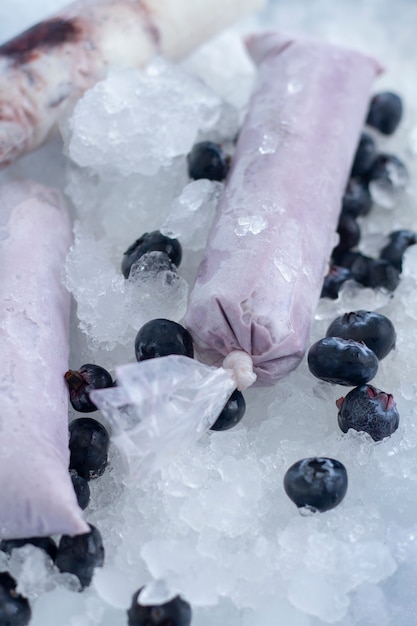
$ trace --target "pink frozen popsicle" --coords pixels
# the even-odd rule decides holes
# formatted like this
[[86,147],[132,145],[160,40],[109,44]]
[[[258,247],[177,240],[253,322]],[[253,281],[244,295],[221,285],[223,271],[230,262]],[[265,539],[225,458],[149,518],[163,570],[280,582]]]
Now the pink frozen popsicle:
[[57,122],[67,114],[76,100],[106,74],[109,68],[142,67],[157,53],[173,59],[179,58],[249,11],[260,8],[265,0],[78,0],[56,15],[36,25],[12,40],[0,46],[0,167],[6,165],[18,157],[38,147],[47,139]]
[[69,473],[68,426],[67,392],[64,381],[64,374],[68,367],[70,296],[62,284],[63,263],[71,242],[71,223],[60,193],[32,182],[16,182],[0,186],[0,264],[2,271],[0,286],[0,444],[0,538],[15,538],[48,535],[54,533],[78,534],[88,530],[78,506]]
[[232,350],[243,350],[252,357],[258,385],[272,384],[296,367],[303,356],[331,250],[336,243],[335,234],[343,193],[369,102],[372,82],[381,69],[374,59],[355,51],[318,41],[283,37],[275,33],[255,35],[248,42],[248,49],[258,66],[258,76],[247,117],[239,137],[232,167],[209,238],[192,293],[186,319],[200,355],[205,362],[219,365]]

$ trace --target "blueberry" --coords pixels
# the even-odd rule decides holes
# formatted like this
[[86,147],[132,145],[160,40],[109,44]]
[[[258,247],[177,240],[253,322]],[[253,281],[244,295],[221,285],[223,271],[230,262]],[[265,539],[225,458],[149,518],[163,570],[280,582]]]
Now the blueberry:
[[359,243],[361,234],[359,225],[354,217],[348,213],[342,212],[339,221],[337,229],[339,236],[339,243],[337,247],[338,250],[348,250],[355,247]]
[[370,350],[374,352],[378,359],[382,359],[395,347],[396,337],[395,329],[391,321],[385,316],[376,312],[363,310],[359,310],[354,312],[349,312],[336,318],[329,326],[326,333],[326,337],[340,337],[344,339],[351,339],[364,342]]
[[378,369],[378,360],[375,354],[363,343],[337,337],[327,337],[318,341],[312,345],[308,353],[308,366],[312,374],[318,378],[327,382],[349,386],[361,385],[372,379],[375,375]]
[[163,604],[157,605],[141,605],[138,601],[139,595],[143,589],[139,589],[133,596],[130,608],[127,612],[128,616],[128,626],[189,626],[191,622],[192,613],[190,604],[179,596],[174,597],[173,599]]
[[335,248],[333,251],[333,261],[338,265],[350,269],[353,279],[364,286],[374,288],[380,287],[390,291],[394,291],[398,285],[400,280],[400,274],[398,270],[385,260],[381,259],[374,259],[359,252],[345,251]]
[[408,182],[409,178],[409,173],[404,163],[399,158],[394,155],[384,153],[377,156],[368,175],[368,184],[376,183],[384,189],[387,193],[398,190],[404,189]]
[[159,231],[153,231],[149,233],[146,232],[129,247],[124,254],[122,262],[122,270],[123,276],[128,279],[132,265],[146,253],[151,252],[159,251],[167,254],[172,263],[178,268],[182,258],[182,249],[178,240],[164,235]]
[[236,389],[232,394],[210,430],[219,431],[227,430],[232,428],[240,422],[244,415],[246,409],[246,405],[243,394],[238,390]]
[[350,267],[352,273],[355,280],[364,286],[374,288],[380,287],[393,292],[397,287],[400,280],[399,271],[389,263],[384,260],[373,259],[364,255],[359,254],[355,259]]
[[321,297],[326,297],[332,299],[337,299],[339,292],[341,287],[345,281],[353,278],[351,271],[347,268],[336,265],[332,265],[330,268],[328,273],[325,277],[322,288]]
[[0,572],[0,626],[26,626],[30,623],[31,617],[31,610],[30,605],[27,599],[16,591],[17,581],[6,572]]
[[338,506],[347,493],[348,480],[346,468],[341,462],[330,458],[320,457],[313,457],[300,460],[291,466],[287,471],[284,477],[284,488],[288,496],[299,508],[306,507],[314,511],[324,512]]
[[73,536],[63,535],[60,540],[55,564],[61,572],[66,572],[74,574],[79,578],[82,588],[86,588],[90,584],[96,567],[101,567],[104,562],[104,549],[101,535],[97,528],[89,523],[90,531],[84,534]]
[[366,182],[363,181],[356,178],[351,178],[348,183],[342,200],[342,214],[348,214],[354,217],[363,216],[367,215],[370,211],[372,206],[372,199]]
[[380,257],[388,262],[392,265],[400,272],[402,271],[402,267],[403,255],[408,247],[417,243],[417,233],[409,230],[401,230],[390,233],[388,243],[381,252]]
[[81,476],[80,477],[74,469],[70,469],[70,474],[73,486],[77,499],[78,505],[82,510],[86,509],[89,503],[90,497],[90,488],[88,483],[86,479]]
[[69,389],[70,401],[73,408],[77,411],[85,413],[93,412],[97,410],[96,405],[89,399],[89,392],[95,389],[112,387],[113,383],[112,378],[108,371],[99,366],[91,364],[84,364],[77,370],[70,370],[65,373],[64,377]]
[[69,426],[70,440],[69,439],[70,457],[70,463],[69,468],[74,470],[83,478],[87,480],[100,476],[104,471],[107,465],[107,459],[109,444],[109,434],[104,426],[94,419],[90,418],[79,418],[72,421]]
[[204,141],[199,143],[195,144],[187,158],[188,162],[188,171],[190,178],[195,180],[202,179],[206,179],[218,181],[223,181],[227,176],[229,165],[229,160],[224,153],[221,146],[209,141]]
[[336,404],[339,410],[338,417],[338,422],[341,429],[345,434],[351,428],[357,431],[362,431],[368,433],[375,441],[379,441],[389,436],[398,429],[399,421],[399,416],[393,396],[382,391],[370,385],[362,385],[352,390],[344,397],[337,399]]
[[373,164],[373,162],[376,156],[376,147],[374,139],[368,133],[362,133],[360,139],[355,155],[351,172],[351,176],[360,178],[366,176]]
[[[29,544],[39,548],[43,550],[48,554],[52,561],[54,561],[56,557],[57,551],[57,547],[55,541],[50,537],[29,537],[31,538],[18,539],[14,539],[2,540],[0,544],[0,550],[10,555],[14,548],[19,548]],[[1,619],[0,622],[1,625]]]
[[396,129],[401,120],[403,112],[403,107],[401,98],[397,94],[390,92],[382,92],[375,95],[372,99],[370,105],[366,122],[371,127],[375,128],[385,135],[391,135]]
[[187,356],[193,358],[194,354],[193,343],[190,333],[178,323],[165,319],[155,319],[146,323],[138,332],[135,341],[135,349],[136,359],[140,361],[174,354]]

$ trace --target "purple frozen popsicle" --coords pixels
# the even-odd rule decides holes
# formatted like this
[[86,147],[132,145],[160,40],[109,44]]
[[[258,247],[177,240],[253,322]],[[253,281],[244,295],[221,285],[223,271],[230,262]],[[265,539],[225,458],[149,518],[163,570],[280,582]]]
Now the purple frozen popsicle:
[[246,119],[239,138],[233,164],[217,213],[191,296],[185,322],[195,341],[198,353],[206,363],[219,365],[232,350],[243,350],[252,357],[258,385],[272,384],[296,367],[303,356],[331,250],[336,242],[335,233],[343,194],[361,129],[367,112],[372,84],[381,69],[375,60],[361,53],[319,41],[284,37],[276,33],[264,33],[249,38],[248,49],[258,66],[258,76]]
[[31,182],[16,182],[0,186],[0,264],[2,271],[0,286],[0,360],[2,365],[0,373],[0,538],[15,538],[48,535],[54,533],[76,534],[89,531],[77,503],[69,474],[68,421],[67,393],[63,376],[68,367],[70,297],[61,280],[64,260],[71,242],[71,222],[59,192]]

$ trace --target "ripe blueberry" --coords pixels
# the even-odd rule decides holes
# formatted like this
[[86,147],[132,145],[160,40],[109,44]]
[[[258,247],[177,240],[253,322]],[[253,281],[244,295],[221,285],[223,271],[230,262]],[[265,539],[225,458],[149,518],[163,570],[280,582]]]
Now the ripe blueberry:
[[372,99],[370,105],[366,122],[370,126],[375,128],[385,135],[391,135],[396,129],[402,117],[403,111],[402,99],[397,94],[390,92],[382,92],[375,95]]
[[109,435],[105,427],[96,420],[91,418],[79,418],[72,421],[69,426],[70,440],[69,439],[70,459],[70,463],[69,468],[75,470],[83,479],[88,480],[100,476],[104,471],[106,467],[109,444]]
[[211,427],[210,430],[219,431],[223,431],[232,428],[240,422],[244,415],[246,409],[246,405],[243,394],[238,390],[236,389],[232,394],[215,422]]
[[324,512],[338,506],[347,493],[348,480],[346,468],[342,463],[334,459],[322,457],[314,457],[300,460],[291,466],[287,471],[284,477],[284,488],[288,496],[299,508],[306,507],[314,511]]
[[337,299],[340,289],[343,284],[346,280],[353,279],[353,276],[350,269],[340,266],[336,265],[332,265],[329,270],[328,274],[325,276],[321,293],[321,297],[326,297],[332,299]]
[[402,271],[402,267],[403,255],[408,247],[417,243],[417,233],[409,230],[399,230],[391,233],[390,232],[388,244],[381,250],[380,258],[386,260],[400,272]]
[[77,411],[85,413],[97,411],[97,406],[89,399],[89,392],[95,389],[112,387],[113,383],[112,378],[108,371],[99,366],[91,364],[83,364],[78,371],[72,370],[68,370],[64,376],[66,382],[69,389],[71,406]]
[[376,182],[383,185],[387,192],[405,189],[409,179],[409,173],[404,163],[396,156],[384,153],[377,156],[368,175],[368,182],[371,183]]
[[329,326],[326,333],[326,337],[340,337],[344,339],[350,339],[363,342],[374,352],[378,359],[382,359],[395,347],[396,335],[395,329],[391,321],[385,316],[376,312],[360,310],[353,312],[348,312],[336,318]]
[[206,179],[218,181],[223,181],[227,176],[229,165],[229,160],[224,153],[220,146],[210,141],[204,141],[199,143],[195,144],[187,158],[188,162],[188,170],[190,178],[195,180],[202,179]]
[[142,589],[140,589],[133,595],[130,608],[127,612],[128,616],[128,626],[189,626],[191,622],[192,613],[190,604],[179,596],[174,597],[172,600],[160,605],[143,605],[138,602],[138,598]]
[[31,617],[31,610],[30,605],[27,599],[16,591],[17,581],[6,572],[0,572],[0,622],[1,626],[26,626],[30,623]]
[[308,353],[308,366],[312,374],[318,378],[327,382],[349,386],[360,385],[366,383],[374,377],[378,368],[378,360],[376,356],[364,343],[335,337],[327,337],[318,341],[312,345]]
[[149,252],[161,252],[166,253],[173,264],[178,268],[182,258],[182,247],[177,239],[170,238],[164,235],[159,231],[153,231],[149,233],[145,233],[128,248],[124,254],[122,262],[122,270],[123,276],[128,279],[132,265],[145,254]]
[[81,476],[79,476],[75,469],[71,469],[70,474],[79,507],[83,510],[88,506],[90,498],[90,488],[88,483],[86,479]]
[[379,441],[389,436],[398,429],[399,421],[399,416],[393,396],[382,391],[370,385],[362,385],[352,390],[344,397],[339,398],[336,403],[339,410],[338,417],[339,426],[345,434],[351,428],[357,431],[362,431],[368,433],[375,441]]
[[342,214],[348,214],[353,217],[364,216],[370,212],[372,205],[372,199],[366,182],[356,178],[351,178],[348,183],[342,200]]
[[174,354],[187,356],[193,358],[194,354],[193,343],[190,333],[183,327],[179,324],[173,321],[165,319],[155,319],[146,323],[138,332],[135,341],[135,349],[136,359],[140,361]]
[[367,133],[362,133],[360,139],[355,155],[351,173],[351,177],[365,177],[371,168],[376,155],[376,147],[374,139]]
[[339,243],[337,247],[338,250],[348,250],[355,247],[359,243],[361,234],[359,225],[356,220],[351,214],[342,212],[339,221],[337,229],[339,236]]
[[104,562],[104,549],[100,532],[93,525],[89,524],[91,530],[84,534],[73,536],[63,535],[59,543],[55,564],[61,572],[66,572],[74,574],[79,578],[82,588],[87,587],[91,582],[96,567],[101,567]]

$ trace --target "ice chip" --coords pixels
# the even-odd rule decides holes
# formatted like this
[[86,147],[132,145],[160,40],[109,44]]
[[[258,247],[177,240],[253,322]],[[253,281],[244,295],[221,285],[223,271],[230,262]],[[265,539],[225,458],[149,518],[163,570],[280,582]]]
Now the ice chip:
[[190,183],[185,187],[180,195],[173,201],[170,213],[161,228],[161,232],[166,235],[173,238],[178,238],[184,246],[192,250],[199,250],[205,247],[207,239],[209,227],[214,217],[216,208],[223,186],[221,182],[204,179],[200,179]]
[[73,162],[83,167],[90,167],[103,176],[128,176],[135,173],[141,173],[148,176],[155,175],[161,167],[168,166],[175,158],[186,154],[190,151],[199,131],[211,129],[219,119],[222,101],[198,79],[158,57],[143,71],[131,69],[110,72],[108,77],[86,93],[76,106],[67,131],[68,153]]
[[119,387],[91,392],[92,399],[111,423],[113,428],[113,441],[126,455],[133,475],[144,476],[158,469],[173,458],[175,454],[186,449],[202,435],[215,421],[235,387],[233,376],[229,370],[207,366],[189,358],[177,355],[172,355],[138,363],[121,366],[115,369]]

